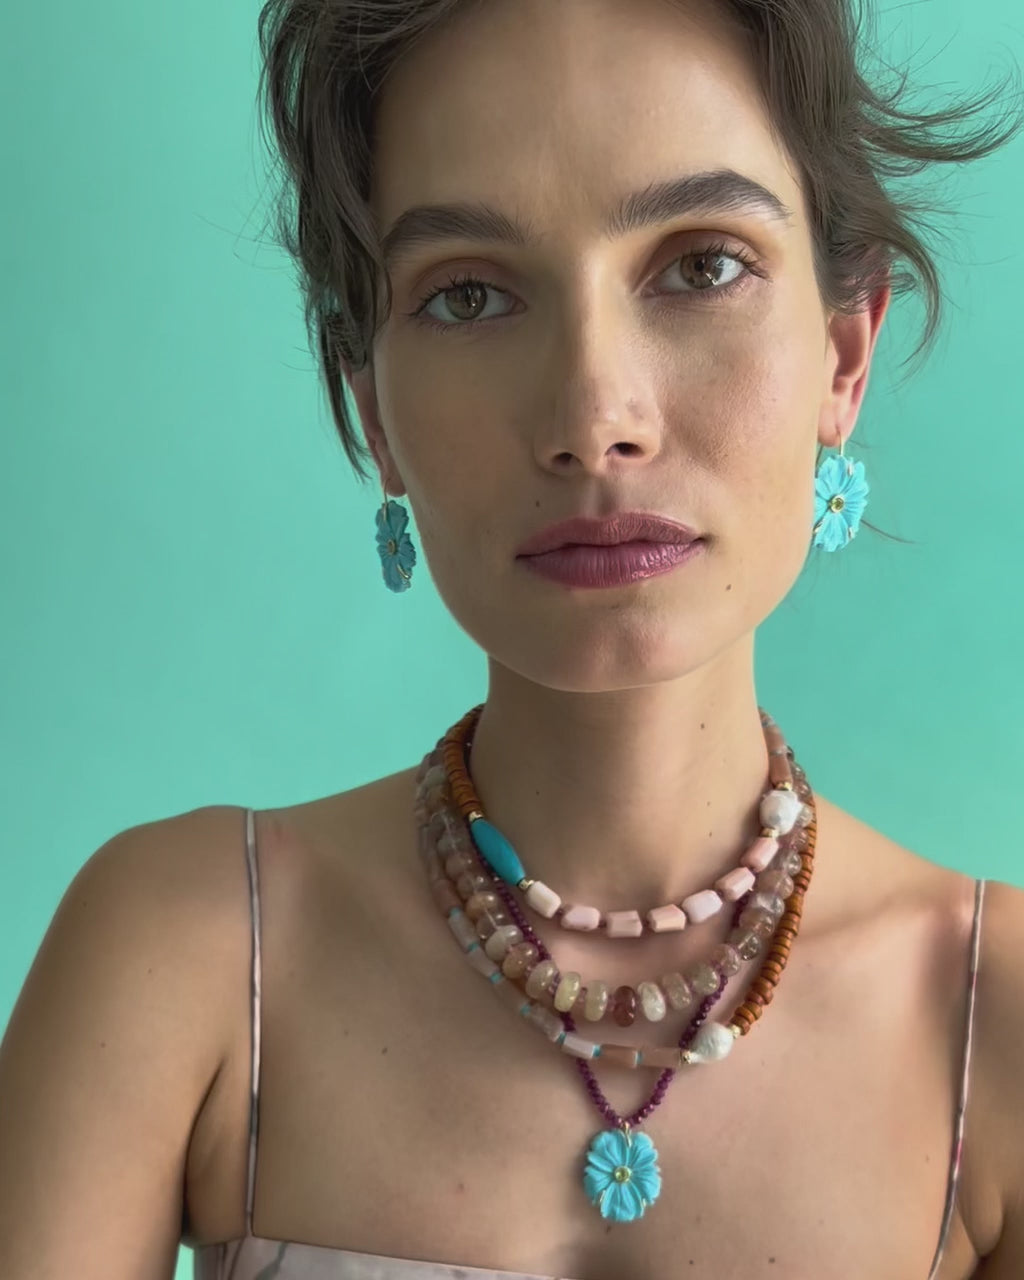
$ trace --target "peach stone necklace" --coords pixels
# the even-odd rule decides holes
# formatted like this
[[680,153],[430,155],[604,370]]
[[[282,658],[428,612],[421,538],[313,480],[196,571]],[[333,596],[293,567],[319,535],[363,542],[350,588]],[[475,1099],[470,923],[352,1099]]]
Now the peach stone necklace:
[[[728,900],[734,908],[729,939],[684,978],[679,972],[633,988],[619,987],[610,1001],[606,983],[582,983],[581,974],[562,974],[521,910],[512,889],[525,894],[527,904],[549,919],[558,916],[562,900],[545,885],[528,878],[511,843],[487,820],[469,774],[466,757],[483,706],[475,707],[448,731],[417,769],[416,813],[420,850],[433,897],[468,961],[518,1014],[575,1061],[591,1098],[609,1126],[590,1141],[583,1172],[584,1191],[605,1218],[627,1222],[642,1217],[661,1192],[661,1175],[653,1141],[636,1128],[658,1107],[679,1068],[725,1059],[737,1038],[747,1034],[770,1002],[799,929],[803,899],[812,874],[816,829],[815,798],[804,773],[771,717],[760,711],[768,751],[770,784],[760,803],[761,830],[735,870],[749,872],[751,883],[737,895],[740,876],[728,871],[709,892],[721,899],[711,912],[694,903],[700,894],[647,911],[647,924],[654,933],[681,928],[716,915]],[[669,1003],[677,1012],[697,1007],[674,1047],[599,1043],[578,1035],[574,1014],[596,1023],[608,1012],[621,1027],[633,1024],[638,1001],[649,1021],[660,1021]],[[662,1068],[649,1100],[628,1117],[620,1117],[608,1103],[589,1064],[597,1059],[625,1066]],[[706,1021],[711,1010],[722,998],[730,977],[767,947],[768,954],[727,1026]],[[608,936],[640,936],[639,912],[607,913],[593,925],[595,908],[587,908],[590,929],[604,923]],[[617,933],[608,920],[618,914],[630,916],[629,929]]]

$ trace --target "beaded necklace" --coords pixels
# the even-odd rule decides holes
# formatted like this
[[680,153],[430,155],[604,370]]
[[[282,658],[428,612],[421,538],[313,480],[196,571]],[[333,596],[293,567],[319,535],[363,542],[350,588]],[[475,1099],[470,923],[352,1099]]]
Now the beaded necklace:
[[[762,840],[777,842],[775,856],[758,877],[757,891],[736,900],[728,945],[717,947],[685,998],[678,973],[641,987],[658,987],[663,1017],[665,998],[678,1010],[702,995],[675,1048],[597,1043],[578,1034],[574,1013],[598,1022],[609,1008],[583,987],[577,974],[562,976],[542,940],[535,934],[511,891],[511,884],[531,886],[524,874],[510,881],[522,867],[510,843],[487,821],[467,768],[468,748],[483,706],[476,707],[448,731],[417,769],[416,815],[420,850],[433,897],[469,963],[519,1015],[575,1060],[590,1098],[609,1126],[593,1138],[585,1155],[583,1190],[604,1218],[625,1222],[641,1218],[660,1195],[662,1179],[651,1137],[637,1130],[663,1100],[677,1071],[684,1066],[721,1060],[762,1015],[783,972],[800,923],[804,895],[811,879],[816,838],[814,793],[771,717],[760,712],[769,747],[771,788],[761,801]],[[648,1101],[627,1117],[618,1116],[605,1097],[588,1062],[599,1058],[626,1066],[662,1068]],[[727,1026],[706,1021],[742,961],[756,958],[770,939],[767,957]],[[631,1025],[636,1006],[620,987],[609,1009],[618,1025]],[[644,1011],[657,1013],[660,1001],[652,996]],[[777,889],[791,886],[784,901]],[[551,898],[534,896],[550,908]]]

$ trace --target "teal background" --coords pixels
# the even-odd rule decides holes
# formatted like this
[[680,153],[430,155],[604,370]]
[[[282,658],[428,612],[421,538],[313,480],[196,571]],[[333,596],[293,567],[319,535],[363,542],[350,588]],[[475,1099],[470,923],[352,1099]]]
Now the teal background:
[[[415,763],[453,720],[485,694],[485,659],[445,611],[421,562],[412,592],[393,597],[383,586],[373,538],[378,491],[357,486],[336,440],[306,341],[290,265],[269,239],[264,156],[255,123],[257,0],[224,5],[50,2],[44,12],[18,5],[7,15],[0,57],[4,177],[0,498],[2,633],[0,739],[6,837],[0,847],[0,1025],[4,1024],[64,888],[90,853],[120,828],[207,804],[285,805],[348,788]],[[866,519],[915,545],[890,542],[865,529],[848,552],[811,558],[795,590],[759,632],[758,691],[824,795],[935,862],[1024,886],[1011,799],[1021,793],[1023,695],[1020,668],[1024,448],[1018,386],[1024,266],[1018,212],[1024,197],[1024,140],[938,181],[957,216],[937,219],[947,312],[935,352],[912,380],[899,387],[899,362],[915,345],[922,310],[913,302],[891,311],[850,455],[865,461],[873,493]],[[910,56],[929,107],[945,92],[974,91],[1024,49],[1018,0],[929,1],[882,12],[883,52],[897,66]]]

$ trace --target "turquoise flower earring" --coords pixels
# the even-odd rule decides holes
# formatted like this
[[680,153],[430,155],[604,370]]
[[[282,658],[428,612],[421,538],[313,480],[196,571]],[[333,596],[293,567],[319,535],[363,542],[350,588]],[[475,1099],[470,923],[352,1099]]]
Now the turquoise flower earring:
[[854,463],[845,457],[843,440],[840,435],[840,454],[828,457],[816,471],[813,545],[831,553],[844,548],[852,541],[858,530],[870,490],[864,474],[864,464],[860,461]]
[[376,516],[377,533],[376,538],[385,583],[393,592],[403,592],[411,587],[411,572],[417,561],[415,548],[407,531],[409,517],[407,509],[400,503],[388,499],[385,486],[383,503]]

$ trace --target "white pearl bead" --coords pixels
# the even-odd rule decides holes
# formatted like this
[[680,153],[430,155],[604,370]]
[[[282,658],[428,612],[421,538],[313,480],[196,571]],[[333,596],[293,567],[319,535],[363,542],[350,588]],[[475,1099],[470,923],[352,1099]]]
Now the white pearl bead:
[[775,829],[781,834],[786,834],[791,831],[803,807],[803,803],[794,791],[774,790],[762,798],[760,806],[760,817],[762,826]]
[[690,1050],[694,1062],[704,1063],[723,1060],[730,1052],[735,1042],[734,1034],[725,1026],[719,1023],[709,1023],[701,1027]]

